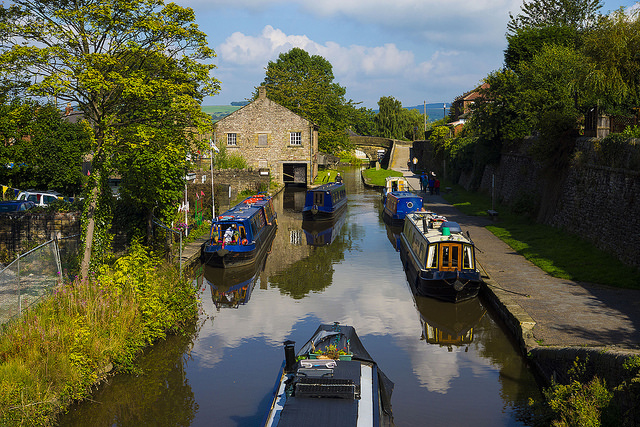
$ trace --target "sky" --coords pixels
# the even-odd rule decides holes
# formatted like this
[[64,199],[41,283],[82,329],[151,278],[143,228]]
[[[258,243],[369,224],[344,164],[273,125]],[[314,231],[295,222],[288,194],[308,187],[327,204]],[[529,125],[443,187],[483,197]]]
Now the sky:
[[[392,96],[407,107],[429,103],[451,102],[458,96],[476,87],[490,73],[501,68],[506,41],[505,32],[510,13],[519,14],[522,0],[459,0],[455,2],[435,0],[172,0],[180,5],[194,9],[198,26],[208,37],[209,46],[218,54],[213,63],[217,66],[211,74],[221,82],[221,90],[217,95],[205,98],[203,105],[225,105],[250,98],[255,88],[263,81],[268,61],[277,61],[278,55],[296,47],[327,59],[333,66],[334,81],[346,89],[346,98],[375,110],[379,99],[384,96]],[[620,7],[637,7],[636,0],[605,0],[601,13],[607,13]]]

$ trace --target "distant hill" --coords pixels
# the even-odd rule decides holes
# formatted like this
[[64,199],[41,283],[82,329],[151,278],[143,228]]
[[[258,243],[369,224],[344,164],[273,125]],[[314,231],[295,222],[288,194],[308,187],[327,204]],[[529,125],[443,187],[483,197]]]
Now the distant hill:
[[213,121],[215,122],[223,118],[241,108],[241,106],[225,105],[220,105],[218,106],[201,106],[202,111],[207,114],[211,115]]
[[[426,103],[427,110],[428,122],[433,122],[442,119],[446,114],[448,115],[451,104],[449,103]],[[403,107],[409,110],[413,109],[417,110],[422,114],[424,114],[424,104],[415,106],[407,107]]]

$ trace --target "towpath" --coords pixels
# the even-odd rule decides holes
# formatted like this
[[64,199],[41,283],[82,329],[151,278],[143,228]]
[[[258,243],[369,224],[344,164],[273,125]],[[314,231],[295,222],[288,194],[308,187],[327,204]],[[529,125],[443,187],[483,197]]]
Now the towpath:
[[[552,277],[521,256],[484,227],[492,222],[487,218],[467,216],[461,213],[439,196],[422,193],[426,207],[461,224],[464,230],[468,230],[478,249],[477,258],[489,277],[488,287],[519,322],[523,330],[527,349],[540,346],[565,347],[600,347],[612,349],[640,351],[640,291],[577,282]],[[409,171],[406,164],[393,168],[403,173],[413,188],[419,192],[418,176]]]

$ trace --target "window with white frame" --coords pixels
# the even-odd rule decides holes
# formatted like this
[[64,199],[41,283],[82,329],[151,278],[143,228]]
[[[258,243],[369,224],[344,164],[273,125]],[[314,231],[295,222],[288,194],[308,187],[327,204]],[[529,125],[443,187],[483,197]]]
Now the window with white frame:
[[237,144],[237,142],[236,133],[227,133],[227,145],[230,146],[236,146]]
[[294,145],[298,146],[302,145],[301,136],[301,132],[291,132],[290,135],[290,145]]

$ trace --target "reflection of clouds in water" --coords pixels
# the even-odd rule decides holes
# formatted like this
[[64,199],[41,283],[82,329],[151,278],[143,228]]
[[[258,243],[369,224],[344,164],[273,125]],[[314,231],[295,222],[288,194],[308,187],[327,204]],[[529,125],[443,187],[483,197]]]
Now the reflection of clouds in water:
[[[236,309],[222,309],[217,312],[206,289],[203,295],[203,311],[213,318],[208,319],[200,330],[191,355],[200,367],[213,367],[222,360],[226,351],[240,346],[245,340],[264,339],[265,345],[280,347],[283,341],[289,338],[294,326],[308,318],[319,318],[318,323],[332,323],[336,321],[355,327],[361,339],[367,335],[390,335],[397,339],[411,332],[411,338],[419,336],[419,320],[408,288],[390,285],[389,280],[396,281],[368,269],[350,264],[347,268],[335,265],[333,284],[322,293],[314,293],[301,300],[293,300],[276,288],[260,289],[260,279],[256,284],[249,302]],[[304,342],[308,337],[293,337],[297,341]],[[309,335],[314,331],[317,325],[310,326]],[[352,272],[354,268],[361,270],[359,275]],[[401,292],[391,292],[394,287]],[[358,277],[357,283],[353,277]]]

